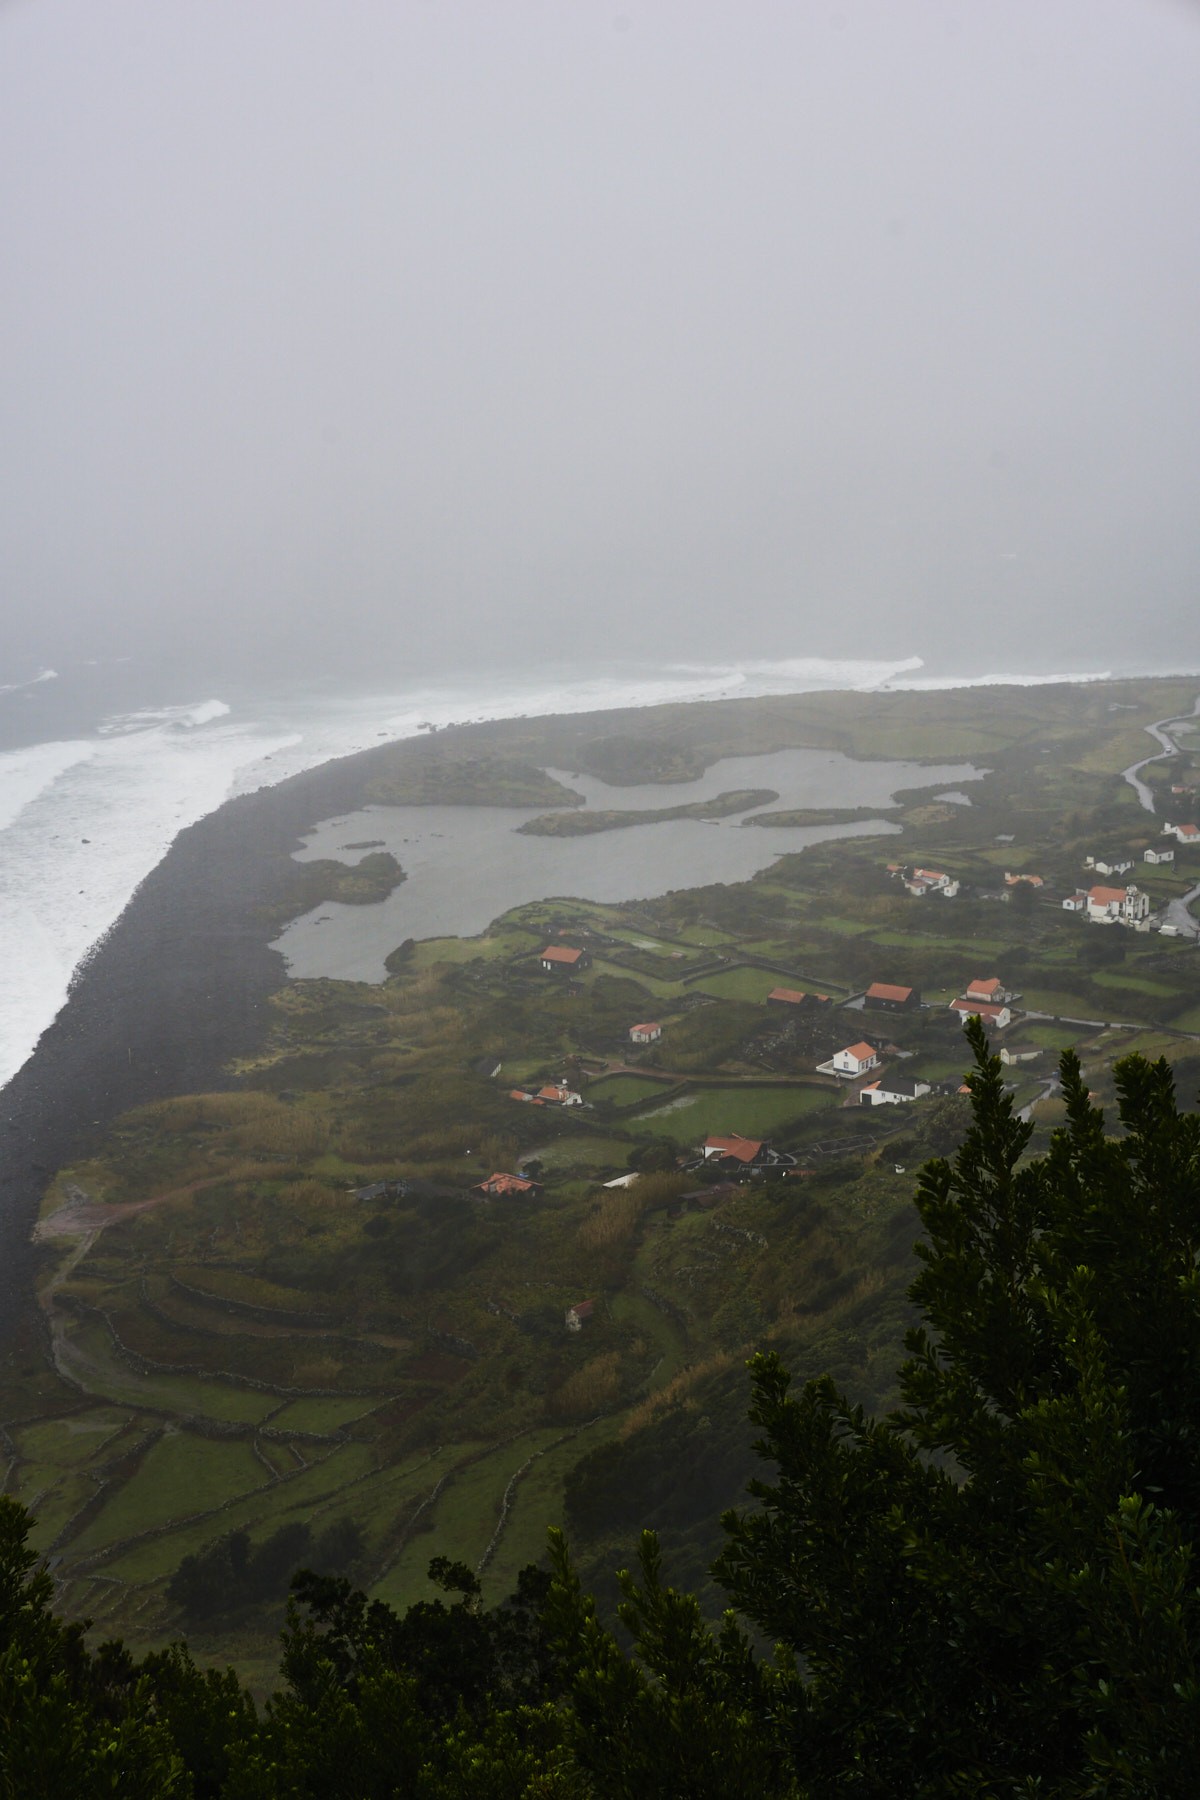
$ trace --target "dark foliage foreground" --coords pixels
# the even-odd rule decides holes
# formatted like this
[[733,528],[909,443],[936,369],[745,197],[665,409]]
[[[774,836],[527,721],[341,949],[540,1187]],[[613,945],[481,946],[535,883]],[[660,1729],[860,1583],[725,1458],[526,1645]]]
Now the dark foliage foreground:
[[[976,1025],[972,1125],[954,1161],[928,1164],[916,1196],[926,1235],[913,1295],[926,1323],[910,1336],[899,1414],[871,1420],[821,1380],[794,1396],[775,1357],[755,1358],[753,1416],[773,1478],[753,1484],[754,1511],[729,1515],[718,1574],[736,1608],[713,1633],[694,1598],[663,1585],[655,1540],[643,1538],[637,1574],[622,1576],[621,1642],[599,1620],[556,1536],[550,1574],[527,1570],[513,1599],[488,1612],[470,1570],[438,1560],[431,1571],[447,1597],[397,1614],[338,1580],[300,1575],[283,1641],[281,1691],[258,1709],[233,1673],[199,1670],[181,1645],[136,1664],[119,1644],[88,1651],[81,1630],[53,1617],[50,1579],[24,1545],[30,1521],[12,1500],[0,1501],[0,1796],[221,1796],[225,1800],[579,1797],[1025,1796],[1190,1797],[1197,1792],[1200,1612],[1193,1561],[1200,1511],[1200,1117],[1177,1112],[1169,1067],[1131,1057],[1118,1067],[1122,1136],[1107,1138],[1071,1055],[1062,1062],[1069,1121],[1042,1159],[1022,1161],[1028,1140]],[[756,1654],[738,1614],[779,1649],[767,1660]]]

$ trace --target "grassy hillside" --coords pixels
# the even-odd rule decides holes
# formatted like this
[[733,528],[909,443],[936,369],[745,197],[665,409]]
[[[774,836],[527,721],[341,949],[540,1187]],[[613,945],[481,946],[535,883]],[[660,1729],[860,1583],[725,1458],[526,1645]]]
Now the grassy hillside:
[[[777,1346],[801,1375],[827,1369],[872,1407],[890,1403],[912,1269],[912,1171],[922,1157],[952,1148],[961,1128],[961,1027],[946,1005],[973,977],[997,975],[1022,998],[1008,1039],[1037,1054],[1010,1072],[1016,1097],[1048,1131],[1058,1104],[1049,1088],[1057,1049],[1077,1042],[1094,1092],[1110,1096],[1112,1060],[1128,1048],[1175,1061],[1185,1102],[1200,1084],[1200,960],[1189,941],[1089,927],[1060,908],[1090,852],[1143,848],[1158,831],[1119,773],[1151,746],[1140,725],[1192,702],[1179,683],[992,694],[836,697],[642,713],[619,767],[659,781],[737,750],[816,740],[862,755],[978,756],[991,770],[963,808],[921,792],[901,797],[899,837],[824,844],[782,859],[752,882],[675,893],[630,907],[557,900],[516,909],[475,940],[430,940],[393,955],[384,985],[296,981],[276,995],[254,1054],[236,1065],[230,1090],[161,1100],[128,1111],[94,1157],[57,1172],[47,1187],[38,1237],[38,1294],[48,1360],[8,1366],[0,1393],[8,1487],[35,1510],[68,1610],[146,1646],[186,1629],[204,1652],[267,1666],[292,1550],[327,1560],[394,1604],[419,1596],[433,1551],[470,1562],[498,1596],[564,1513],[594,1575],[624,1556],[638,1526],[660,1526],[681,1579],[702,1585],[718,1509],[737,1498],[749,1468],[743,1360],[756,1345]],[[463,798],[538,789],[539,764],[613,774],[614,741],[580,719],[495,728],[496,757],[465,764]],[[765,1136],[804,1173],[687,1201],[707,1172],[677,1167],[708,1133]],[[934,1090],[911,1106],[867,1108],[817,1065],[866,1033],[894,1073],[922,1078]],[[886,862],[942,867],[964,884],[957,899],[909,897]],[[910,1015],[862,1012],[857,997],[875,980],[919,986],[928,1004]],[[549,936],[588,949],[591,966],[569,983],[542,973],[536,953]],[[442,747],[420,746],[407,794],[448,799]],[[523,1171],[541,1185],[533,1197],[486,1199],[471,1191],[492,1170]],[[563,1077],[586,1101],[570,1110],[512,1098]],[[828,995],[828,1004],[798,1011],[768,1002],[776,985]],[[1155,901],[1179,894],[1196,878],[1147,870]],[[647,1017],[664,1025],[660,1041],[635,1049],[627,1029]],[[1042,876],[1041,890],[1005,888],[1015,869]],[[597,1306],[577,1333],[564,1314],[586,1298]],[[633,1189],[603,1187],[635,1166],[644,1172]]]

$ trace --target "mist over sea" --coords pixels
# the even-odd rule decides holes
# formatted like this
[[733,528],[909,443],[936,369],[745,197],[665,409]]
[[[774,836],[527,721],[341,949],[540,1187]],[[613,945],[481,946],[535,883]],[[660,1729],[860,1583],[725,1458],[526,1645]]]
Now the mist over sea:
[[181,831],[234,797],[269,786],[335,758],[448,725],[482,720],[814,691],[938,687],[1002,681],[1020,683],[1096,679],[1103,672],[960,676],[931,672],[917,655],[900,660],[798,658],[719,664],[545,666],[420,675],[372,686],[360,680],[221,681],[219,691],[206,691],[187,670],[162,670],[130,656],[48,669],[10,670],[0,688],[0,958],[5,974],[0,1000],[0,1086],[12,1079],[67,999],[73,976]]

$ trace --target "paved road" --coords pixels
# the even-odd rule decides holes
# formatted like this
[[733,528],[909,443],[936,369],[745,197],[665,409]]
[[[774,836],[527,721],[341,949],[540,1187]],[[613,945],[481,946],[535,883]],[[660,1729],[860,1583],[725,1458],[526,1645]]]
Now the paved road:
[[[1143,769],[1167,756],[1179,753],[1179,745],[1169,734],[1170,728],[1182,721],[1179,714],[1143,728],[1161,745],[1158,751],[1122,771],[1123,777],[1134,789],[1143,808],[1152,813],[1156,811],[1153,794],[1149,787],[1139,778]],[[1200,716],[1200,696],[1193,706],[1192,717]]]
[[[1179,714],[1143,728],[1160,744],[1160,750],[1123,770],[1123,777],[1133,788],[1143,808],[1153,814],[1156,810],[1153,792],[1140,777],[1143,769],[1165,757],[1179,753],[1179,744],[1170,734],[1172,728],[1183,722]],[[1200,896],[1200,882],[1183,896],[1169,901],[1166,908],[1166,922],[1174,926],[1181,935],[1194,938],[1200,937],[1200,925],[1189,909]],[[1200,716],[1200,696],[1193,705],[1192,717]]]

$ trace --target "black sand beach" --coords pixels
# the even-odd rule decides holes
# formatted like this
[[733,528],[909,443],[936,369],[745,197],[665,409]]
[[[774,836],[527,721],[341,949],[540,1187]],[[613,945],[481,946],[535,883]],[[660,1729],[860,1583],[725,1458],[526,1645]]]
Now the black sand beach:
[[295,871],[289,857],[301,833],[324,817],[358,803],[378,752],[370,751],[324,765],[270,790],[233,800],[180,835],[163,861],[144,882],[77,981],[67,1004],[0,1099],[0,1349],[9,1348],[31,1322],[29,1236],[46,1183],[59,1168],[87,1153],[119,1113],[146,1100],[226,1085],[225,1066],[257,1042],[265,1000],[285,979],[283,960],[267,946],[276,931],[264,911],[286,900]]

